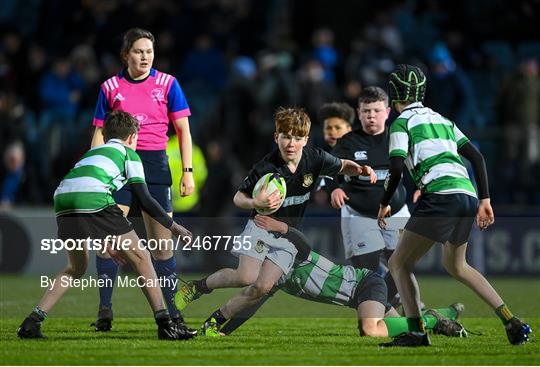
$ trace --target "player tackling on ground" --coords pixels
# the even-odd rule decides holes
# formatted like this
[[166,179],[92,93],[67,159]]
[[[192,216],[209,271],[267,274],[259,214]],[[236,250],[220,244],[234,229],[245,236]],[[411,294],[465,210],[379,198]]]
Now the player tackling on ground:
[[[357,311],[358,327],[360,336],[383,337],[393,337],[409,331],[412,326],[407,318],[401,317],[397,312],[387,301],[387,287],[382,277],[368,269],[336,264],[311,249],[308,240],[303,233],[281,221],[268,216],[258,215],[254,218],[255,225],[278,236],[286,238],[294,244],[298,251],[293,268],[288,274],[282,276],[270,294],[271,296],[276,290],[281,290],[294,296],[317,302],[350,307]],[[468,332],[456,321],[465,308],[462,304],[456,303],[447,308],[426,310],[422,316],[427,328],[435,334],[457,337],[466,337]],[[207,336],[229,335],[251,317],[270,297],[265,297],[260,302],[231,319],[220,329],[214,324],[211,329],[205,331]]]
[[[393,106],[400,115],[390,126],[390,144],[389,148],[390,170],[385,186],[385,192],[381,201],[378,216],[380,228],[386,228],[385,218],[391,214],[389,203],[401,179],[404,163],[408,168],[415,183],[422,192],[419,202],[406,225],[396,249],[389,260],[389,267],[400,294],[405,314],[417,325],[417,330],[400,336],[381,346],[426,346],[430,344],[421,315],[419,302],[420,296],[418,286],[412,280],[412,271],[417,261],[437,242],[443,243],[443,265],[450,274],[476,292],[486,303],[492,307],[505,326],[506,333],[511,344],[527,343],[531,328],[514,316],[498,294],[484,277],[466,262],[467,241],[475,218],[479,227],[484,230],[494,222],[494,216],[489,197],[487,174],[483,156],[453,122],[422,105],[427,81],[421,69],[415,66],[400,64],[389,78],[389,93]],[[466,158],[471,162],[478,187],[479,200],[460,155]]]

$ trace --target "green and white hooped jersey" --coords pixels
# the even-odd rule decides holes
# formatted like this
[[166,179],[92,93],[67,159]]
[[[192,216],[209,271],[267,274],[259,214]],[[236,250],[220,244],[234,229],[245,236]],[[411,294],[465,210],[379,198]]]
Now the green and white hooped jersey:
[[299,264],[294,266],[290,272],[282,277],[278,283],[279,288],[287,293],[317,302],[341,305],[349,305],[354,295],[356,288],[367,274],[370,271],[366,269],[357,269],[351,266],[338,265],[315,252],[311,251],[308,259]]
[[470,140],[460,131],[454,123],[429,108],[423,106],[419,101],[408,106],[390,126],[390,134],[389,157],[398,156],[405,158],[405,163],[417,187],[428,193],[437,193],[441,194],[462,193],[476,197],[476,192],[463,162],[458,153],[458,149]]
[[144,170],[139,156],[135,151],[123,145],[122,141],[117,139],[111,139],[106,144],[89,150],[76,164],[64,178],[54,193],[54,208],[57,215],[72,213],[90,213],[99,211],[111,205],[116,204],[112,196],[113,192],[118,190],[126,184],[139,183],[145,183]]

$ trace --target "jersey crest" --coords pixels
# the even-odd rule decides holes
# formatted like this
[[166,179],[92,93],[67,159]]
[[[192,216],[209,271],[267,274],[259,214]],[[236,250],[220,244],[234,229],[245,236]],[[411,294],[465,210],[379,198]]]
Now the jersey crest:
[[302,186],[306,188],[312,185],[314,178],[313,180],[313,175],[312,173],[308,173],[303,176],[303,181]]

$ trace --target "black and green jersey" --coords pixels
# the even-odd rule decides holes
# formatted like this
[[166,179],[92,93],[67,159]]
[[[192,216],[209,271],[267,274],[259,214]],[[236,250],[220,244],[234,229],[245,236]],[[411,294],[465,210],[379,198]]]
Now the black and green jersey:
[[341,305],[349,305],[354,295],[356,289],[363,279],[370,271],[366,269],[358,269],[351,266],[338,265],[313,251],[311,251],[307,259],[299,264],[294,266],[292,270],[281,278],[278,284],[281,290],[293,295],[318,302]]
[[390,127],[390,138],[389,157],[405,157],[405,163],[417,187],[429,193],[447,194],[452,193],[464,193],[476,197],[476,192],[472,184],[464,164],[458,153],[458,149],[469,141],[453,122],[449,120],[418,102],[408,105]]
[[116,204],[112,196],[113,192],[118,190],[126,184],[139,183],[145,183],[144,170],[139,156],[135,151],[127,147],[118,139],[111,139],[105,144],[87,151],[83,156],[63,179],[54,194],[54,208],[57,215],[72,213],[88,213],[100,211],[106,207]]

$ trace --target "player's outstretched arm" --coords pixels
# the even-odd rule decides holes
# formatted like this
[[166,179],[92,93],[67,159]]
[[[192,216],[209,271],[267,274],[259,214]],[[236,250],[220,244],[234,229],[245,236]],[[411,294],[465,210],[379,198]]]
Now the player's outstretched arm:
[[145,183],[133,183],[131,186],[134,193],[139,202],[142,209],[163,226],[171,231],[175,236],[186,237],[191,237],[191,232],[182,226],[174,222],[172,218],[169,215],[150,194]]
[[371,167],[366,165],[360,165],[350,160],[342,159],[342,167],[338,174],[353,176],[370,176],[370,183],[376,183],[377,177],[375,173]]
[[96,126],[92,139],[91,144],[91,148],[92,148],[103,145],[104,143],[104,139],[102,131],[103,129],[102,127],[98,127]]

